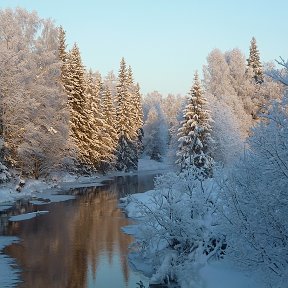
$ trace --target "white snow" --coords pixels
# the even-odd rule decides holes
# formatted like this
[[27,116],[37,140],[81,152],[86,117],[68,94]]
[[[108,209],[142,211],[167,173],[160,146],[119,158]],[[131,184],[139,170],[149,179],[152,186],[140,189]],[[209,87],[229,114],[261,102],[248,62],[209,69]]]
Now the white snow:
[[13,221],[14,222],[18,221],[22,221],[34,218],[41,215],[49,213],[49,211],[35,211],[37,212],[24,213],[19,215],[11,216],[9,219],[9,221]]
[[230,287],[237,288],[264,288],[264,283],[257,282],[256,275],[249,276],[244,274],[246,273],[241,271],[237,271],[233,266],[226,261],[222,260],[223,261],[214,262],[207,265],[200,271],[200,275],[203,280],[204,284],[203,286],[207,288],[232,288]]
[[[28,201],[31,203],[35,205],[59,202],[65,201],[73,199],[75,199],[75,196],[71,195],[67,195],[51,194],[45,194],[47,193],[38,195],[39,200],[34,200]],[[42,198],[45,201],[41,201]]]
[[2,250],[7,246],[13,243],[18,241],[18,237],[4,236],[0,236],[0,287],[6,288],[13,287],[19,280],[18,274],[19,270],[12,268],[11,265],[15,265],[16,264],[14,260],[10,258],[3,254],[2,255]]
[[[238,270],[231,264],[225,260],[218,260],[220,261],[211,262],[201,268],[199,274],[192,276],[191,273],[185,277],[185,287],[210,288],[263,288],[265,284],[256,282],[257,275],[248,276],[243,272]],[[120,200],[120,207],[124,209],[128,217],[135,219],[140,222],[142,216],[141,209],[141,205],[136,204],[141,202],[149,206],[153,212],[154,206],[155,205],[152,198],[155,193],[159,193],[159,191],[151,190],[146,192],[134,194],[121,199]],[[131,265],[136,271],[142,271],[146,275],[151,275],[151,267],[149,267],[149,261],[143,264],[143,258],[139,257],[136,252],[131,252],[129,256]],[[137,235],[142,232],[138,224],[132,225],[122,228],[123,232],[134,236],[137,240]],[[149,280],[156,283],[159,279],[158,274],[156,274]],[[160,273],[167,266],[163,260]],[[167,255],[167,262],[174,255]]]
[[119,207],[124,208],[126,213],[129,218],[138,218],[142,216],[142,214],[139,203],[145,204],[145,205],[149,206],[150,209],[153,210],[153,204],[155,208],[155,203],[153,200],[153,195],[157,192],[154,190],[150,190],[144,193],[136,193],[120,199],[120,203]]
[[[62,200],[56,194],[62,191],[67,191],[70,189],[81,187],[100,186],[102,181],[111,179],[116,176],[136,174],[140,172],[148,172],[168,170],[169,166],[168,161],[159,162],[147,158],[139,159],[138,167],[138,171],[128,173],[120,171],[113,171],[106,175],[97,174],[90,176],[78,176],[67,173],[57,174],[53,175],[52,180],[53,181],[47,182],[40,180],[34,180],[30,179],[26,180],[24,186],[20,192],[16,191],[17,183],[10,182],[0,185],[0,203],[11,203],[21,198],[28,198],[32,197],[37,198],[42,198],[54,202],[69,200],[71,196],[66,198],[63,196]],[[47,204],[42,202],[34,202],[35,204]]]

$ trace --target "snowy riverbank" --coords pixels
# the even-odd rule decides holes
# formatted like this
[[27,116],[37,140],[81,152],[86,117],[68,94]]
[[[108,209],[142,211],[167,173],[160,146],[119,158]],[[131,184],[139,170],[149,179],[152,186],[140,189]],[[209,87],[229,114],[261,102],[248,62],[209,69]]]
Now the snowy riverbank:
[[44,180],[33,180],[31,179],[25,180],[25,184],[20,192],[16,191],[18,184],[16,180],[0,185],[0,211],[9,208],[12,203],[21,198],[36,198],[40,197],[49,201],[51,201],[51,196],[62,192],[68,191],[71,189],[81,187],[97,186],[101,185],[101,182],[105,181],[117,176],[131,175],[139,173],[151,173],[168,169],[169,165],[166,163],[156,161],[148,159],[139,159],[138,171],[132,172],[125,172],[113,171],[105,175],[99,174],[95,174],[91,176],[79,176],[68,174],[69,173],[55,175],[52,181],[48,182]]
[[[187,270],[183,274],[185,279],[182,281],[183,287],[188,288],[196,287],[201,288],[263,288],[265,284],[257,282],[256,275],[246,275],[244,272],[237,270],[237,268],[226,259],[210,261],[207,263],[196,263],[188,268],[183,266],[183,271]],[[127,216],[135,220],[136,224],[125,227],[123,231],[137,239],[143,238],[143,233],[148,233],[149,228],[147,224],[149,220],[145,218],[143,207],[148,208],[153,214],[157,206],[155,203],[155,196],[158,197],[159,193],[163,193],[163,191],[155,190],[151,190],[144,193],[139,193],[120,199],[120,207],[125,210]],[[165,271],[169,269],[169,263],[165,266],[165,260],[170,250],[166,250],[160,269],[155,273],[152,262],[150,257],[145,257],[145,253],[140,255],[135,251],[130,254],[130,262],[134,269],[140,271],[150,278],[150,283],[159,283],[161,276],[161,272],[165,273]],[[159,253],[164,246],[159,242],[152,246],[154,247],[149,246],[149,256],[152,252],[153,248],[155,249],[154,253]],[[170,258],[173,257],[173,250]]]
[[[11,182],[1,186],[0,191],[0,213],[11,208],[16,200],[25,198],[32,204],[38,205],[68,200],[75,197],[71,195],[59,195],[59,193],[64,193],[70,189],[81,187],[98,186],[104,181],[112,178],[116,176],[134,175],[138,173],[145,174],[145,173],[149,174],[167,170],[169,166],[165,163],[162,163],[147,159],[140,159],[139,164],[139,168],[137,172],[130,173],[118,172],[113,172],[103,176],[99,174],[88,177],[75,177],[77,176],[67,174],[63,175],[57,175],[54,182],[47,183],[47,182],[39,180],[26,180],[21,192],[16,192],[16,183]],[[19,280],[18,270],[10,267],[16,264],[14,260],[3,254],[3,249],[11,244],[20,240],[16,237],[0,236],[0,287],[13,287]],[[25,213],[9,217],[9,221],[19,221],[28,220],[35,217],[42,217],[41,215],[50,212],[48,211],[37,211],[35,212]]]

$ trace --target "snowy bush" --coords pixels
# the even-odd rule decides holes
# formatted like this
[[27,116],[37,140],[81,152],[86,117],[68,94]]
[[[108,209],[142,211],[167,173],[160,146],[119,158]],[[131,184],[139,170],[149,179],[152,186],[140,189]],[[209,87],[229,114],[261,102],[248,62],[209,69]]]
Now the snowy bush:
[[214,196],[215,183],[212,179],[208,179],[201,181],[195,179],[195,172],[192,168],[180,174],[170,173],[160,176],[156,180],[156,190],[148,201],[142,202],[139,200],[135,200],[142,215],[135,241],[133,248],[136,248],[143,262],[148,261],[153,269],[150,273],[151,282],[158,283],[172,281],[177,281],[183,287],[191,287],[194,278],[193,274],[197,274],[197,271],[210,259],[220,257],[223,240],[217,233],[214,228],[215,201]]
[[254,270],[258,271],[262,278],[266,280],[267,287],[287,287],[288,275],[288,192],[288,126],[287,103],[276,104],[268,117],[258,126],[253,131],[253,135],[248,142],[249,148],[240,162],[236,164],[226,180],[222,180],[223,194],[222,192],[223,232],[227,237],[228,248],[227,253],[242,268],[249,271]]

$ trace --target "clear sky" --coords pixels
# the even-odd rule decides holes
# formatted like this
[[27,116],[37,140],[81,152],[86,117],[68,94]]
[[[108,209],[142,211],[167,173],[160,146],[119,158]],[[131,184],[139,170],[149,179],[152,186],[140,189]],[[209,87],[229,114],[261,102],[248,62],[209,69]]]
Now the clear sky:
[[252,35],[256,38],[262,61],[266,62],[276,59],[280,56],[288,59],[288,21],[287,17],[288,5],[287,0],[194,0],[56,0],[0,0],[0,8],[15,7],[23,7],[30,11],[35,9],[41,17],[54,19],[56,24],[63,26],[67,34],[67,42],[70,48],[74,42],[78,43],[85,67],[97,70],[103,75],[112,70],[117,76],[121,57],[125,57],[127,63],[132,66],[135,80],[139,82],[143,93],[150,92],[156,90],[163,94],[172,93],[186,94],[190,88],[195,70],[201,70],[208,54],[213,48],[218,48],[224,51],[239,47],[247,56]]

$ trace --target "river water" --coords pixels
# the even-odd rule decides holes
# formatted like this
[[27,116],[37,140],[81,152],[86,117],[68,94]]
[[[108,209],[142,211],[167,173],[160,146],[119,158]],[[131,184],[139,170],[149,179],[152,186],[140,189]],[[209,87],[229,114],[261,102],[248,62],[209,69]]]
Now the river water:
[[153,188],[153,179],[155,174],[123,176],[118,177],[100,187],[78,188],[69,192],[76,195],[76,199],[63,202],[47,204],[38,206],[27,202],[18,202],[14,208],[6,213],[14,214],[25,211],[49,210],[49,213],[29,220],[16,222],[0,221],[0,235],[18,236],[20,241],[5,248],[4,252],[11,257],[15,258],[21,272],[19,276],[21,281],[17,287],[22,288],[130,288],[139,287],[135,284],[140,280],[147,283],[141,274],[133,271],[129,268],[127,257],[129,244],[133,241],[132,237],[123,233],[121,228],[132,223],[118,207],[118,199],[128,194],[146,191]]

